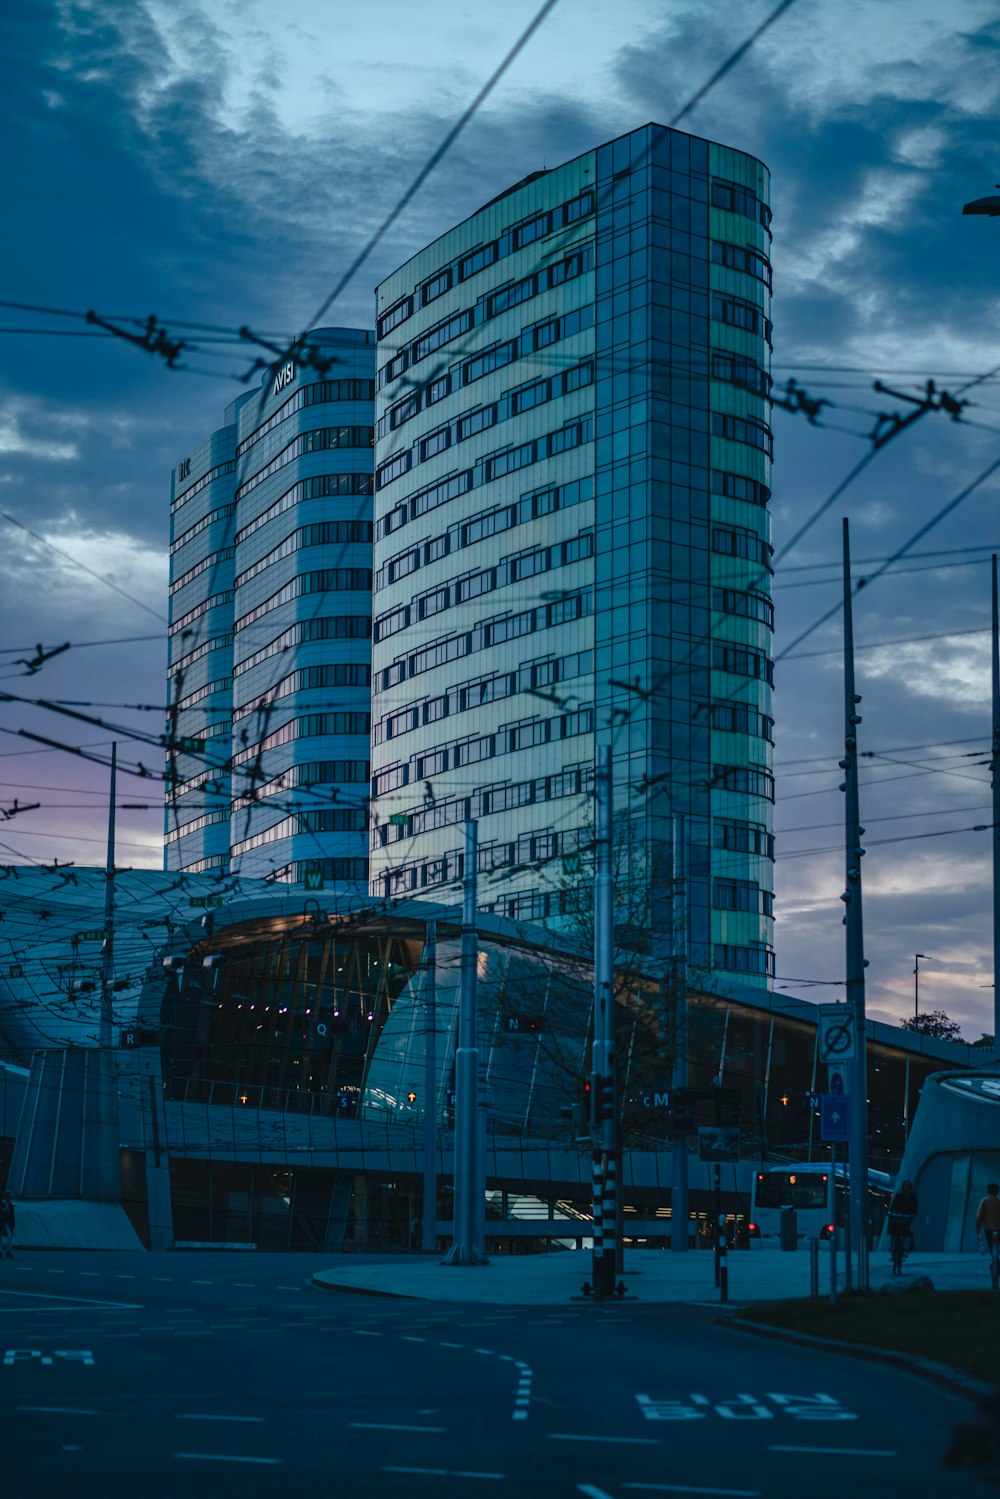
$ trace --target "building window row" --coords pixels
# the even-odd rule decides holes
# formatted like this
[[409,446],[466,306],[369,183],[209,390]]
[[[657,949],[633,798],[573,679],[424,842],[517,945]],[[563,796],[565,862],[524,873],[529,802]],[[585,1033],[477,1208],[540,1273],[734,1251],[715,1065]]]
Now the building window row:
[[[773,742],[774,720],[748,704],[732,701],[711,703],[708,710],[708,717],[711,728],[722,732],[747,734]],[[698,717],[705,709],[696,704],[693,716]]]
[[302,387],[279,407],[267,420],[239,443],[236,448],[236,457],[240,457],[283,421],[299,410],[312,405],[346,401],[372,402],[375,397],[375,382],[370,380],[349,379],[345,380],[315,382]]
[[723,790],[751,794],[774,802],[774,777],[765,767],[755,766],[714,765],[710,785]]
[[172,637],[184,629],[195,620],[215,608],[233,602],[234,593],[231,588],[222,591],[206,599],[172,622],[168,628],[168,635]]
[[[555,264],[491,291],[480,298],[474,307],[451,315],[422,333],[410,343],[402,347],[380,372],[379,381],[381,387],[450,341],[551,289],[575,279],[593,268],[593,249],[588,245],[575,251]],[[420,409],[420,391],[414,396],[405,397],[387,412],[388,430],[397,427]],[[380,436],[385,434],[380,422]]]
[[[445,371],[436,371],[421,385],[394,408],[397,414],[394,425],[398,426],[419,410],[432,406],[450,394],[516,361],[593,326],[594,310],[592,303],[562,315],[550,315],[523,329],[515,336],[491,345],[470,356],[463,357]],[[386,379],[395,379],[405,371],[405,353],[386,366],[384,372],[394,370]]]
[[[524,835],[512,841],[482,843],[477,850],[477,869],[480,874],[489,874],[504,870],[513,872],[530,864],[536,866],[550,861],[564,854],[577,852],[582,838],[593,836],[585,830],[573,829],[558,831],[550,829]],[[443,885],[463,878],[465,864],[464,851],[453,850],[439,856],[396,866],[382,876],[382,893],[387,896],[404,894],[413,890]]]
[[373,537],[373,526],[370,521],[354,520],[338,520],[321,522],[298,528],[256,563],[235,578],[234,586],[238,589],[275,563],[301,549],[321,545],[362,543],[371,544]]
[[509,505],[495,506],[473,514],[469,519],[453,524],[447,531],[395,555],[378,570],[375,577],[376,591],[413,573],[421,568],[489,537],[591,499],[593,495],[593,479],[589,477],[560,486],[551,486],[524,494],[519,500]]
[[516,670],[465,681],[448,688],[445,692],[384,715],[373,727],[373,743],[378,744],[399,737],[421,726],[522,693],[542,693],[559,683],[590,674],[594,668],[592,651],[584,651],[557,658],[549,657],[520,664]]
[[210,766],[187,780],[180,782],[172,789],[167,789],[164,794],[164,801],[170,803],[196,789],[205,788],[205,795],[226,795],[230,782],[227,767]]
[[232,685],[231,675],[209,682],[172,705],[173,711],[184,711],[194,706],[198,703],[217,693],[230,693]]
[[172,597],[188,584],[199,576],[208,571],[220,567],[223,563],[232,561],[236,552],[233,545],[215,550],[176,579],[169,586],[168,595]]
[[254,609],[235,620],[234,630],[238,633],[267,613],[289,601],[318,592],[333,593],[352,591],[371,592],[372,574],[371,569],[355,568],[329,568],[299,575],[291,580],[283,587]]
[[744,418],[718,412],[712,412],[712,434],[717,437],[744,443],[765,453],[769,458],[773,457],[773,437],[770,427],[766,424],[751,418]]
[[236,504],[231,502],[218,507],[208,513],[199,521],[175,538],[169,549],[171,556],[175,555],[182,547],[213,524],[217,522],[228,518],[235,514]]
[[229,814],[228,810],[212,812],[202,815],[167,832],[164,836],[164,842],[170,844],[183,837],[209,826],[229,821]]
[[[409,449],[410,459],[399,471],[403,472],[476,435],[480,432],[557,398],[590,385],[594,377],[593,360],[587,359],[550,378],[535,376],[502,394],[497,401],[469,410],[426,435]],[[380,475],[398,461],[403,461],[407,453],[398,452],[379,469]],[[379,422],[380,441],[389,434],[382,430],[391,412]],[[409,398],[410,403],[419,402],[418,394]],[[380,484],[391,481],[380,477]],[[416,404],[413,415],[421,408]]]
[[723,241],[713,240],[711,244],[711,258],[714,263],[751,275],[765,284],[770,291],[772,287],[772,268],[768,258],[751,246],[742,246]]
[[189,652],[173,661],[168,666],[167,670],[168,676],[175,675],[185,670],[190,665],[203,658],[215,650],[231,648],[233,637],[229,631],[219,635],[211,637]]
[[298,457],[314,452],[342,449],[361,449],[374,446],[374,428],[361,426],[343,426],[341,427],[316,429],[299,434],[293,439],[263,468],[240,485],[236,492],[236,501],[240,501],[274,473]]
[[754,882],[740,879],[714,878],[712,888],[712,904],[715,909],[744,912],[760,915],[773,916],[773,893],[763,889]]
[[753,620],[773,629],[773,603],[767,596],[754,590],[744,591],[726,587],[714,586],[712,590],[712,608],[721,613]]
[[[207,740],[228,735],[232,732],[232,721],[230,717],[223,720],[217,720],[213,723],[201,725],[197,727],[186,727],[183,737],[187,738]],[[176,753],[183,753],[181,750]]]
[[370,734],[370,713],[344,711],[304,715],[290,721],[256,744],[250,745],[232,757],[233,767],[246,763],[262,752],[307,737]]
[[368,879],[368,860],[364,858],[335,857],[291,862],[275,872],[273,878],[276,882],[301,884],[309,882],[310,878],[333,883],[366,884]]
[[[380,539],[399,530],[403,526],[441,504],[519,469],[589,442],[593,431],[592,418],[587,417],[566,424],[540,437],[521,444],[496,450],[478,459],[472,468],[451,475],[409,497],[381,518],[376,533]],[[399,455],[409,459],[410,453]]]
[[232,805],[234,810],[243,808],[259,801],[291,790],[300,789],[300,794],[314,791],[322,786],[324,799],[335,801],[339,798],[339,784],[364,784],[367,791],[371,773],[370,761],[366,759],[337,759],[290,766],[282,773],[251,791],[234,799]]
[[496,566],[471,572],[414,598],[411,603],[398,607],[377,618],[374,627],[374,640],[379,641],[419,620],[423,620],[485,594],[592,556],[594,549],[594,533],[585,531],[564,542],[519,553],[504,559]]
[[397,659],[381,672],[383,690],[411,678],[482,650],[588,616],[592,611],[592,595],[588,588],[516,614],[502,614],[477,625],[474,629],[434,640],[430,644]]
[[372,796],[377,797],[417,781],[426,781],[447,771],[493,759],[530,747],[562,741],[593,731],[593,709],[584,708],[574,712],[546,719],[535,718],[511,725],[491,734],[461,738],[430,749],[418,750],[409,760],[386,768],[372,776]]
[[413,293],[399,299],[382,314],[377,323],[377,333],[380,340],[408,319],[417,307],[426,306],[453,286],[466,281],[508,254],[551,233],[556,229],[569,227],[580,222],[594,212],[595,202],[593,190],[588,190],[554,209],[532,215],[526,220],[505,230],[496,238],[459,257],[448,265],[440,268],[422,282]]
[[236,463],[232,459],[215,466],[210,470],[195,483],[176,496],[171,504],[171,512],[172,516],[182,506],[216,480],[236,472]]
[[748,357],[734,353],[712,350],[711,373],[713,379],[729,383],[760,397],[767,398],[773,385],[772,377]]
[[473,818],[561,799],[585,793],[591,784],[591,772],[587,765],[578,765],[554,774],[522,782],[502,783],[481,788],[471,795],[434,802],[409,813],[398,813],[372,829],[372,845],[382,847],[447,826],[452,826]]
[[372,494],[374,490],[374,475],[370,473],[361,473],[316,475],[301,481],[294,485],[260,515],[237,532],[235,538],[237,546],[278,516],[297,506],[300,502],[314,499],[350,495]]
[[764,338],[768,345],[772,346],[772,323],[757,305],[738,297],[717,292],[712,295],[712,318],[722,323],[739,328],[750,333]]
[[300,621],[284,630],[274,639],[244,660],[234,665],[233,672],[234,677],[244,674],[260,663],[297,645],[329,640],[356,639],[371,639],[371,616],[335,615]]
[[767,505],[771,496],[771,489],[761,482],[736,473],[713,470],[711,480],[713,493],[761,506]]
[[774,835],[761,824],[741,821],[716,820],[713,825],[713,839],[715,848],[774,859]]
[[756,221],[769,231],[772,219],[771,208],[758,198],[752,189],[738,184],[714,178],[711,184],[711,202],[714,207],[741,214]]
[[739,675],[761,679],[773,687],[773,660],[763,653],[744,646],[735,645],[725,641],[715,640],[713,644],[712,655],[712,665],[717,669]]
[[238,721],[248,715],[271,706],[284,697],[302,691],[336,687],[368,686],[371,681],[371,668],[368,663],[352,662],[336,662],[328,664],[307,667],[294,671],[255,698],[235,708],[233,720]]
[[189,863],[182,863],[177,866],[179,872],[190,873],[199,873],[215,871],[229,872],[229,859],[228,854],[218,854],[198,859]]
[[773,949],[764,945],[742,946],[723,944],[714,944],[714,968],[722,970],[763,975],[773,977],[775,973],[775,957]]
[[718,554],[747,560],[765,567],[768,571],[772,571],[771,562],[773,547],[755,532],[744,528],[712,525],[711,542],[712,551]]
[[362,808],[296,813],[282,820],[259,833],[233,844],[230,851],[231,856],[235,857],[271,842],[295,835],[354,831],[363,832],[367,829],[367,812]]

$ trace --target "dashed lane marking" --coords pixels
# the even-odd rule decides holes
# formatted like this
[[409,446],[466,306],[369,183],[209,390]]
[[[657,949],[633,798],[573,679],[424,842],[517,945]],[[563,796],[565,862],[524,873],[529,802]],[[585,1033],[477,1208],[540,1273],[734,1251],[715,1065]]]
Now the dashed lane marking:
[[466,1470],[449,1470],[441,1468],[430,1468],[411,1466],[395,1466],[385,1465],[381,1471],[389,1472],[438,1476],[451,1476],[474,1479],[503,1480],[508,1476],[502,1473]]
[[256,1283],[233,1283],[234,1288],[256,1288]]
[[95,1416],[99,1414],[96,1410],[77,1408],[53,1407],[34,1405],[21,1405],[15,1408],[23,1411],[34,1412],[68,1414],[91,1416]]
[[213,1285],[216,1283],[212,1280],[198,1279],[194,1279],[189,1283],[200,1285]]
[[415,1433],[443,1434],[447,1429],[443,1427],[435,1427],[388,1423],[350,1422],[351,1427],[355,1429],[391,1431],[398,1431]]
[[214,1414],[210,1413],[176,1413],[175,1419],[206,1421],[215,1421],[245,1423],[262,1423],[265,1418],[258,1416]]
[[424,1337],[411,1335],[400,1335],[400,1341],[408,1341],[418,1343],[424,1343],[428,1340]]
[[184,1452],[177,1452],[172,1455],[177,1459],[203,1461],[236,1463],[274,1466],[283,1464],[283,1460],[278,1458],[264,1457],[254,1457],[239,1455]]
[[375,1331],[360,1329],[350,1329],[356,1336],[381,1337],[382,1333]]
[[678,1485],[634,1482],[624,1484],[623,1488],[653,1492],[667,1492],[698,1495],[730,1496],[734,1499],[760,1499],[761,1491],[710,1487],[699,1487],[691,1485]]
[[546,1433],[547,1438],[552,1440],[637,1445],[659,1445],[658,1439],[612,1436],[606,1436],[590,1434],[576,1434]]
[[599,1489],[595,1486],[587,1484],[578,1485],[578,1491],[588,1497],[588,1499],[613,1499],[606,1491]]
[[29,1308],[11,1307],[7,1310],[57,1310],[61,1312],[75,1310],[91,1310],[96,1307],[123,1310],[142,1310],[141,1305],[98,1300],[74,1296],[62,1296],[51,1293],[27,1292],[20,1293],[14,1291],[0,1290],[0,1297],[14,1297],[34,1302],[43,1301],[54,1301],[71,1304],[57,1309],[39,1308],[35,1307]]
[[778,1452],[807,1453],[812,1454],[876,1457],[895,1457],[899,1455],[897,1451],[881,1449],[856,1449],[837,1447],[825,1447],[782,1445],[771,1445],[767,1450]]

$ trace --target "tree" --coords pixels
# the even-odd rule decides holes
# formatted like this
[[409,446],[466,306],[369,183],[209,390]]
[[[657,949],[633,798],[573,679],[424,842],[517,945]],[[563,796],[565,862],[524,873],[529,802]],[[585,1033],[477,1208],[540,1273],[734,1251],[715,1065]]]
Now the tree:
[[995,1047],[995,1037],[993,1033],[983,1033],[978,1040],[972,1043],[973,1047],[975,1048],[993,1051]]
[[953,1021],[942,1010],[932,1010],[899,1021],[900,1028],[934,1038],[960,1042],[962,1038],[959,1024]]

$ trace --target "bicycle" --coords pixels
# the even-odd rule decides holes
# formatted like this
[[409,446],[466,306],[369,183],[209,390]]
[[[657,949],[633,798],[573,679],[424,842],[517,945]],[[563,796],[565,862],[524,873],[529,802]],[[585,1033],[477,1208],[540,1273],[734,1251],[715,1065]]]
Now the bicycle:
[[901,1274],[906,1252],[906,1243],[912,1233],[913,1220],[911,1215],[891,1214],[889,1221],[889,1229],[891,1253],[892,1274]]

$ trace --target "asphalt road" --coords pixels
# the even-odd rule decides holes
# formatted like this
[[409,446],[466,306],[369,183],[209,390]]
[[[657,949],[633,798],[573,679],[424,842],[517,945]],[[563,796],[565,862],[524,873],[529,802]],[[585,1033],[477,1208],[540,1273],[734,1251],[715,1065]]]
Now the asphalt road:
[[852,1499],[871,1494],[942,1499],[984,1493],[973,1477],[940,1469],[951,1424],[970,1410],[965,1401],[895,1369],[755,1338],[718,1325],[712,1308],[577,1304],[525,1308],[419,1302],[317,1290],[310,1273],[330,1262],[307,1256],[195,1252],[137,1256],[27,1252],[0,1264],[4,1426],[0,1456],[0,1497],[148,1496],[285,1499],[289,1496],[508,1496],[512,1499],[630,1499],[658,1493],[776,1499]]

